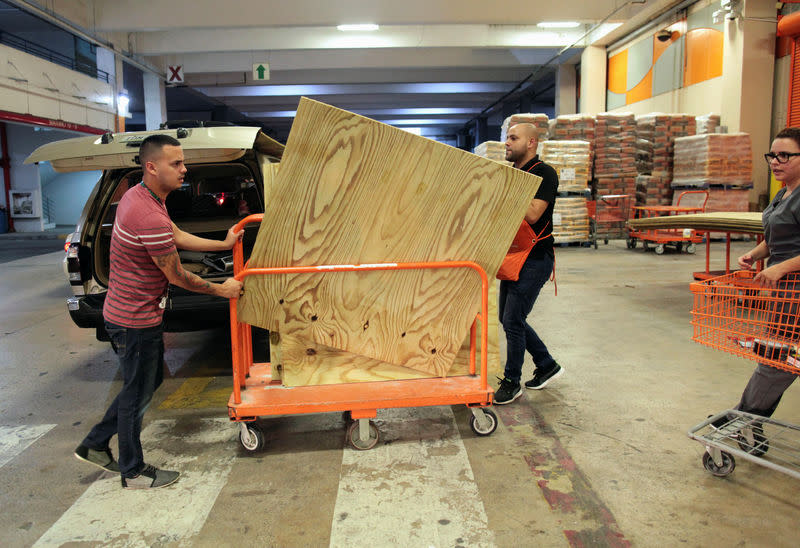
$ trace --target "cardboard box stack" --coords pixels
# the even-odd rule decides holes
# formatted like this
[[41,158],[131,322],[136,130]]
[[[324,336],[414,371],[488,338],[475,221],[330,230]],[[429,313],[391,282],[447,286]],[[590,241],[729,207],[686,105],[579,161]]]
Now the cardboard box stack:
[[499,162],[503,163],[507,165],[511,165],[511,162],[507,162],[505,159],[505,143],[498,141],[486,141],[476,146],[473,151],[474,154]]
[[733,134],[706,134],[675,139],[673,187],[697,187],[706,188],[710,185],[724,185],[738,187],[749,187],[752,183],[752,159],[751,140],[749,134],[743,133]]
[[595,189],[596,195],[613,194],[635,194],[635,179],[637,174],[636,159],[636,123],[634,115],[629,113],[614,114],[608,113],[601,113],[596,116],[595,133],[595,160],[594,167]]
[[716,128],[721,125],[721,119],[719,114],[708,113],[709,114],[696,117],[697,134],[707,134],[716,132]]
[[592,169],[592,159],[591,146],[588,141],[574,140],[559,141],[550,140],[540,143],[540,157],[542,161],[552,166],[559,174],[559,192],[585,192],[589,187]]
[[587,242],[589,239],[589,221],[588,210],[586,200],[583,196],[560,196],[556,198],[553,215],[553,237],[555,243],[564,243]]
[[534,113],[521,113],[512,115],[505,119],[501,127],[501,141],[505,142],[507,136],[507,132],[509,128],[518,123],[532,123],[539,131],[538,133],[539,141],[544,141],[547,137],[549,129],[548,122],[548,117],[546,114]]

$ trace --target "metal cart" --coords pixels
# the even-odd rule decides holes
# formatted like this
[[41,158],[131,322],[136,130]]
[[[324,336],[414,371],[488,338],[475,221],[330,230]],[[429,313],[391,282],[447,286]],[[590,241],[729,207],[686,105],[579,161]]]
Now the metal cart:
[[[353,420],[347,431],[347,439],[355,449],[365,450],[374,447],[379,440],[379,431],[372,420],[380,409],[465,404],[471,409],[470,426],[478,436],[488,436],[498,427],[495,412],[485,408],[492,403],[493,391],[487,384],[488,305],[488,276],[477,263],[466,261],[307,266],[272,268],[249,268],[243,264],[243,250],[240,242],[234,246],[234,272],[237,279],[242,280],[249,276],[301,273],[357,272],[387,270],[466,268],[474,270],[481,278],[481,309],[472,325],[470,333],[470,362],[469,375],[448,377],[291,387],[285,387],[272,378],[270,363],[253,363],[251,326],[239,321],[237,315],[237,298],[230,301],[233,391],[228,404],[229,417],[240,424],[240,442],[247,451],[257,451],[264,446],[264,434],[255,421],[258,417],[329,412],[347,412]],[[477,322],[480,322],[480,372],[476,370],[476,344]],[[240,230],[248,223],[260,222],[263,215],[251,215],[238,223],[234,230]]]
[[[726,275],[691,284],[694,300],[692,314],[693,340],[707,346],[800,375],[800,314],[800,273],[792,273],[780,281],[777,289],[766,289],[754,282],[755,271],[738,271]],[[703,465],[712,474],[723,477],[733,472],[737,457],[757,463],[800,479],[800,427],[773,419],[729,409],[709,417],[688,431],[688,436],[704,445]]]
[[[688,253],[693,254],[696,250],[696,244],[703,242],[703,234],[690,229],[650,229],[638,230],[630,227],[627,242],[629,249],[635,249],[637,241],[641,241],[645,251],[649,248],[649,244],[654,244],[654,252],[659,255],[664,253],[666,246],[674,246],[679,253],[683,248]],[[668,215],[675,215],[695,213],[704,213],[709,191],[703,190],[681,191],[674,206],[634,206],[635,218],[641,218]],[[682,201],[688,197],[693,197],[701,194],[705,195],[701,205],[683,206]]]
[[627,223],[630,213],[631,195],[623,194],[619,195],[598,195],[596,200],[588,200],[587,204],[590,221],[590,241],[597,250],[597,239],[603,239],[606,245],[610,239],[624,239],[628,236]]

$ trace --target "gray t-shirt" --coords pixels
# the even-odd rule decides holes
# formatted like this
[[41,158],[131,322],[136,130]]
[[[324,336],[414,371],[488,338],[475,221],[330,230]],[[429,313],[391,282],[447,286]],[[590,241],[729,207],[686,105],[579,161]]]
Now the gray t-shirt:
[[764,235],[770,254],[768,265],[774,265],[800,255],[800,189],[796,189],[784,200],[786,189],[782,188],[761,215],[764,228]]

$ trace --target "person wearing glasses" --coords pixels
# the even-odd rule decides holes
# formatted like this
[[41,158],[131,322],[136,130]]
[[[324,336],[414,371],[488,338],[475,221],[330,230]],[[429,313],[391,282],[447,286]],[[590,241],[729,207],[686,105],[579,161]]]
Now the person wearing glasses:
[[[765,154],[768,165],[777,180],[785,184],[763,212],[764,240],[754,248],[737,259],[741,269],[750,270],[757,261],[767,259],[767,267],[755,276],[755,281],[765,288],[791,289],[783,278],[791,272],[800,271],[800,187],[800,128],[789,127],[779,132],[773,141],[770,152]],[[736,409],[769,418],[774,412],[784,392],[795,380],[796,374],[759,363],[746,386]],[[779,315],[793,317],[797,314],[796,306],[791,306],[792,310],[781,310]]]

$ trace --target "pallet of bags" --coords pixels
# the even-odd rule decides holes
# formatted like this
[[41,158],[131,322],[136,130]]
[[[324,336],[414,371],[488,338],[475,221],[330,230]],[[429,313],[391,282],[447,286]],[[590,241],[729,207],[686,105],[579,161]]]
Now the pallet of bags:
[[589,240],[589,220],[588,209],[585,196],[558,196],[556,200],[553,213],[553,237],[555,243],[562,243],[585,242]]
[[636,123],[634,115],[630,113],[613,114],[609,113],[601,113],[596,116],[595,129],[595,152],[594,177],[636,176],[637,172],[636,159]]
[[673,160],[674,138],[695,135],[696,131],[696,121],[694,116],[683,114],[650,113],[636,117],[637,131],[636,149],[637,169],[640,174],[671,177],[673,169]]
[[507,135],[508,129],[519,123],[530,123],[536,127],[538,131],[538,138],[540,142],[546,140],[549,129],[549,119],[546,114],[536,113],[521,113],[514,114],[506,118],[501,126],[501,141],[505,142]]
[[473,153],[479,156],[502,163],[506,165],[511,165],[511,162],[507,162],[505,159],[505,143],[498,141],[486,141],[476,146],[473,150]]
[[594,147],[595,135],[595,117],[591,115],[581,114],[574,114],[570,115],[559,115],[551,122],[550,135],[550,140],[565,140],[569,141],[578,140],[586,141],[590,143],[592,150]]
[[558,190],[562,192],[582,192],[587,190],[591,179],[592,161],[591,144],[586,141],[559,141],[549,140],[541,142],[540,149],[540,157],[542,161],[552,166],[557,171],[559,178],[559,185]]
[[715,133],[717,128],[721,125],[721,119],[719,114],[709,113],[709,114],[698,116],[696,118],[697,135],[704,134]]
[[594,182],[595,196],[614,195],[619,195],[623,194],[633,196],[635,196],[636,190],[636,185],[637,175],[630,175],[626,176],[595,177]]
[[675,139],[673,187],[698,187],[703,188],[713,184],[721,185],[748,186],[752,184],[752,153],[750,136],[746,133],[734,133],[732,134],[706,134]]
[[672,205],[672,200],[673,190],[671,186],[671,179],[665,176],[647,175],[638,175],[636,178],[636,205]]

